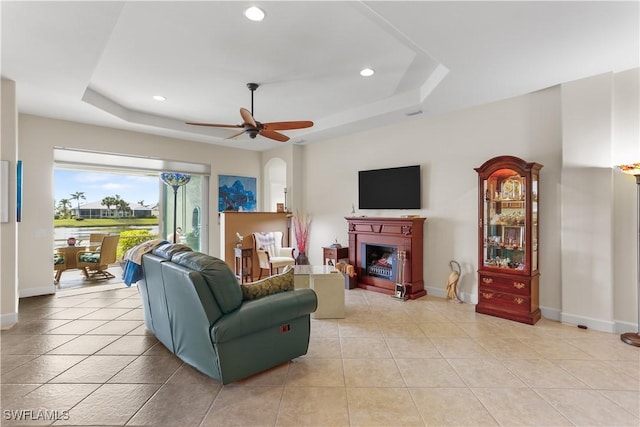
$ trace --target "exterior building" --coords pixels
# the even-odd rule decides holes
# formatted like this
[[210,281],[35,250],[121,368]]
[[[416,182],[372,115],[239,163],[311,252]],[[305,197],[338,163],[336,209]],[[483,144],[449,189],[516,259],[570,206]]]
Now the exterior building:
[[137,203],[129,203],[129,209],[124,211],[118,210],[112,206],[110,210],[99,202],[92,202],[80,205],[79,210],[78,207],[72,208],[72,215],[77,218],[120,218],[124,217],[141,218],[153,217],[153,211],[151,207],[141,205]]

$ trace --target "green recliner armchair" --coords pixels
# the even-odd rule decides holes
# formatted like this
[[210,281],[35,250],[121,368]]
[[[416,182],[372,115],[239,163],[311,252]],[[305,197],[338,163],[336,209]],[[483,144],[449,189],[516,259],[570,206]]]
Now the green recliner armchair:
[[224,261],[199,252],[192,252],[188,247],[178,244],[165,244],[157,247],[142,258],[143,279],[137,283],[143,303],[146,325],[166,347],[186,363],[207,375],[227,384],[273,367],[305,354],[308,349],[310,330],[310,315],[317,308],[317,297],[312,289],[300,289],[277,293],[253,300],[244,300],[241,287],[234,274]]

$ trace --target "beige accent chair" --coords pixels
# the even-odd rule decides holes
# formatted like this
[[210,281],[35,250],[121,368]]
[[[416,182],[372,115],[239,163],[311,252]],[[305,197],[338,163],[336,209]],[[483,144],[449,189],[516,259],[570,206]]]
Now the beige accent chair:
[[273,275],[275,270],[276,274],[279,268],[283,268],[288,265],[295,266],[295,260],[293,254],[294,249],[291,247],[282,247],[283,237],[283,233],[278,231],[273,232],[267,232],[253,233],[254,249],[257,255],[259,267],[259,281],[262,276],[263,270],[268,270],[269,275]]
[[86,278],[99,278],[108,279],[116,277],[108,271],[109,265],[116,262],[116,253],[120,235],[104,237],[99,251],[84,251],[78,252],[76,260],[78,268],[82,270]]

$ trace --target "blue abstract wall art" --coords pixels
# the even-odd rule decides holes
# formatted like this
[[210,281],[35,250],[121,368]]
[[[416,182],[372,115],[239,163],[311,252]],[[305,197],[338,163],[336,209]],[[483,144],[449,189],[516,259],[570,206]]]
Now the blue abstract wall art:
[[254,177],[246,177],[227,175],[219,175],[219,199],[218,208],[219,212],[228,211],[253,212],[257,212],[257,202],[256,193],[257,179]]

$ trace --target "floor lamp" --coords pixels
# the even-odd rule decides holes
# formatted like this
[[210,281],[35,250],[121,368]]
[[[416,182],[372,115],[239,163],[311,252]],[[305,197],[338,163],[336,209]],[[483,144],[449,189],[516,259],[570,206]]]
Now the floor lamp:
[[637,216],[637,250],[636,254],[637,260],[637,291],[638,303],[637,307],[638,317],[638,321],[637,332],[630,332],[621,334],[621,340],[626,343],[640,348],[640,163],[633,163],[635,164],[622,165],[618,166],[618,169],[627,174],[634,175],[636,179],[637,189],[637,201],[638,205]]
[[170,172],[164,172],[160,174],[160,176],[163,182],[167,185],[173,188],[174,194],[174,209],[173,216],[174,220],[173,233],[173,243],[176,243],[177,227],[177,192],[180,187],[187,184],[191,180],[191,175],[182,173]]

